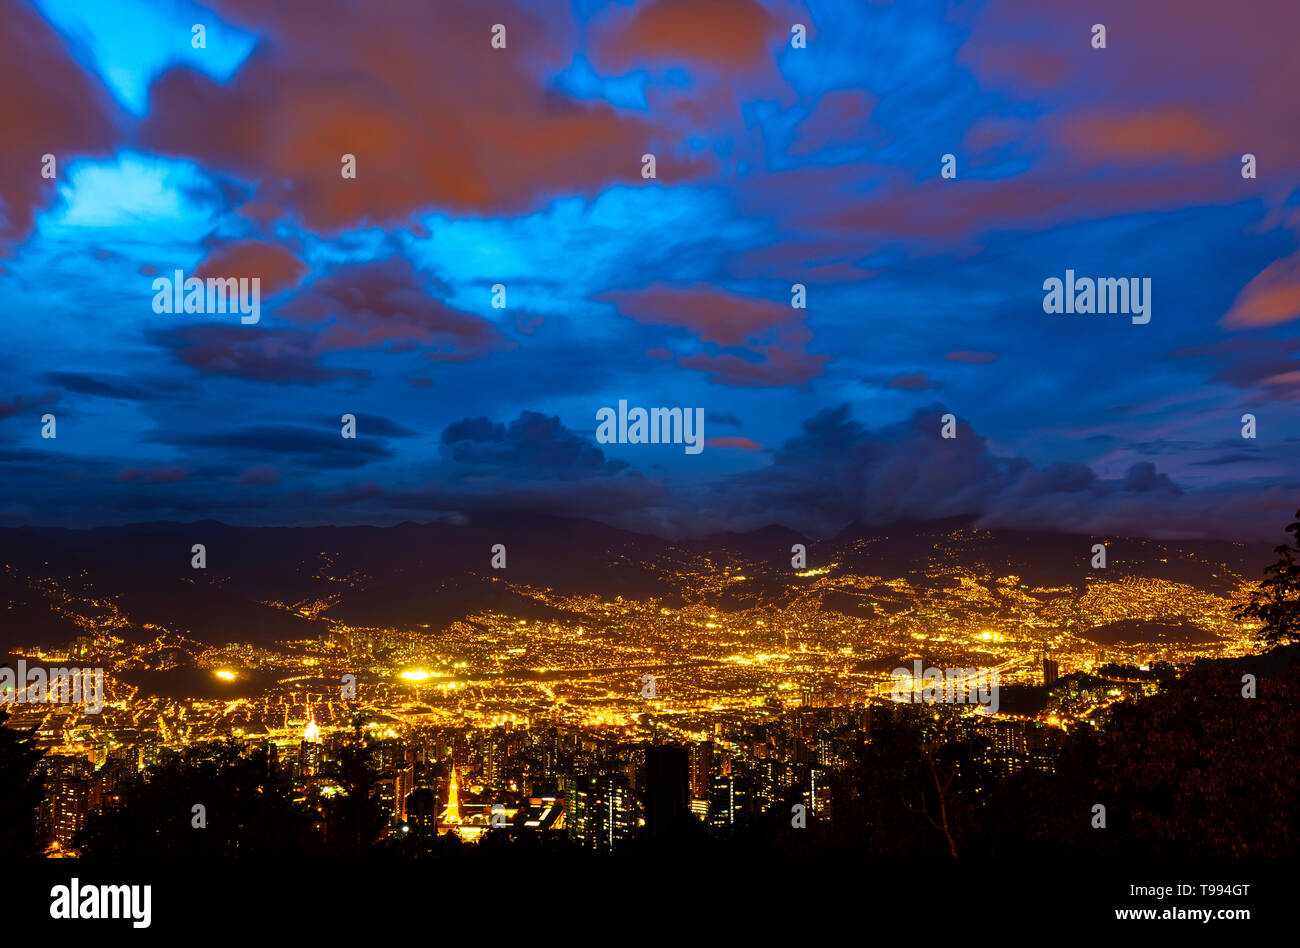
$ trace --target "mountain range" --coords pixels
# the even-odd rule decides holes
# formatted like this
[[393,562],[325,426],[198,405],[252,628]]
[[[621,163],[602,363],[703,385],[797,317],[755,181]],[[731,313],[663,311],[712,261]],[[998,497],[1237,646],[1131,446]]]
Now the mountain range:
[[[833,537],[813,541],[779,525],[679,543],[585,519],[510,513],[380,527],[241,527],[210,521],[187,523],[159,522],[87,529],[19,528],[0,530],[0,647],[62,644],[84,633],[94,621],[116,616],[117,635],[148,641],[164,628],[213,645],[239,641],[263,645],[321,635],[332,621],[366,627],[438,627],[486,608],[527,619],[557,612],[537,591],[660,600],[668,607],[698,600],[725,611],[789,603],[820,575],[876,577],[872,581],[825,590],[821,605],[849,615],[866,615],[903,607],[896,589],[881,584],[899,577],[920,590],[956,587],[960,570],[990,579],[1016,574],[1027,585],[1079,591],[1102,571],[1091,568],[1094,543],[1106,543],[1106,579],[1139,576],[1185,583],[1208,592],[1227,593],[1243,579],[1257,579],[1271,557],[1268,547],[1219,541],[1094,537],[1062,533],[977,529],[972,518],[902,522],[882,527],[851,523]],[[191,567],[195,543],[205,546],[206,568]],[[493,546],[505,546],[506,568],[492,568]],[[806,568],[792,566],[794,545],[806,546]],[[718,584],[699,581],[725,573],[745,580]]]

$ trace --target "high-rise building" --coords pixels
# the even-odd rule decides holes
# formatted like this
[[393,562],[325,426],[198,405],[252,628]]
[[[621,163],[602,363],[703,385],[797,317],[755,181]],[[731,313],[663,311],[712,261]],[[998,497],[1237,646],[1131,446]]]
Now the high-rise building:
[[414,766],[410,762],[394,770],[395,784],[395,822],[403,823],[407,821],[408,815],[406,805],[406,801],[414,786]]
[[570,839],[583,848],[606,851],[618,848],[632,838],[635,826],[635,804],[627,778],[622,773],[597,777],[579,776],[569,784],[566,794],[566,824]]
[[407,813],[406,800],[411,791],[413,782],[413,768],[408,765],[404,767],[395,768],[384,771],[376,780],[374,791],[379,805],[388,815],[391,824],[398,825],[407,822]]
[[713,759],[714,744],[711,740],[690,745],[690,790],[692,798],[708,800]]
[[831,797],[830,790],[830,772],[824,767],[817,765],[809,768],[805,798],[805,802],[809,809],[821,816],[827,816]]
[[431,835],[436,832],[438,820],[437,804],[436,797],[432,789],[426,786],[421,786],[410,793],[405,801],[408,822],[419,831],[426,835]]
[[736,825],[742,820],[747,802],[747,794],[743,784],[738,776],[729,772],[714,776],[711,780],[709,825],[715,828],[724,828]]
[[71,847],[74,835],[84,827],[87,819],[99,803],[99,782],[91,777],[75,776],[49,781],[46,785],[45,798],[50,836],[65,848]]
[[299,748],[298,760],[300,773],[305,776],[312,776],[319,772],[323,754],[323,747],[314,717],[309,709],[308,719]]

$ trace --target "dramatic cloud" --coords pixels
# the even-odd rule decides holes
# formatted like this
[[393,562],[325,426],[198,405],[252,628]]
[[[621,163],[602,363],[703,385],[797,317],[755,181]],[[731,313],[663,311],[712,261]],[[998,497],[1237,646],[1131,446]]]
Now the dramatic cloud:
[[257,424],[238,428],[197,433],[176,431],[155,433],[149,440],[162,444],[181,447],[220,450],[241,458],[254,457],[268,460],[288,458],[298,463],[326,468],[358,468],[373,461],[393,457],[393,452],[385,443],[364,435],[359,427],[357,438],[344,439],[340,433],[340,426],[323,424],[318,427],[278,424]]
[[690,331],[701,341],[724,349],[743,349],[741,354],[723,351],[684,355],[678,362],[684,367],[708,372],[714,381],[739,386],[777,386],[801,383],[820,373],[829,356],[806,353],[803,348],[812,336],[801,324],[803,312],[788,304],[744,297],[701,285],[678,289],[657,285],[638,291],[614,291],[599,297],[614,303],[622,314],[644,323],[669,326]]
[[[1086,10],[1032,0],[955,4],[798,0],[627,0],[623,2],[393,0],[361,9],[351,0],[216,0],[207,8],[208,48],[191,49],[182,7],[142,4],[126,29],[90,0],[0,2],[0,124],[0,282],[9,328],[0,361],[0,470],[11,520],[70,523],[215,517],[256,523],[381,522],[497,508],[572,513],[673,535],[782,521],[807,532],[837,531],[846,522],[970,513],[997,522],[1080,530],[1261,536],[1295,508],[1300,491],[1300,216],[1300,76],[1294,0],[1258,0],[1236,14],[1216,0],[1098,0]],[[704,409],[707,449],[594,443],[593,412],[620,401]],[[1151,323],[1043,312],[1042,282],[1065,274],[1152,280]],[[259,323],[228,314],[151,312],[151,283],[179,268],[187,275],[260,279]],[[913,411],[939,397],[962,422],[956,441],[939,439],[936,415]],[[39,437],[44,411],[58,414],[58,439]],[[357,439],[339,437],[341,414],[357,416]],[[1107,24],[1108,48],[1090,46],[1095,22]],[[807,48],[791,46],[793,23],[808,26]],[[57,158],[57,178],[41,177],[44,154]],[[1257,418],[1256,438],[1239,436],[1246,413]]]
[[372,263],[345,265],[314,281],[282,308],[281,315],[293,323],[313,329],[313,348],[319,352],[388,347],[407,351],[418,350],[434,361],[455,361],[478,357],[504,342],[491,322],[458,311],[436,300],[421,283],[410,262],[398,257]]
[[1236,328],[1270,326],[1300,318],[1300,253],[1272,263],[1245,286],[1222,321],[1226,327]]
[[248,327],[232,326],[192,325],[151,332],[151,337],[160,345],[173,352],[179,361],[205,375],[228,376],[251,381],[278,384],[318,385],[344,379],[364,378],[367,374],[364,370],[324,367],[318,363],[317,339],[309,332],[263,328],[250,332]]
[[773,35],[780,31],[769,12],[755,0],[651,0],[615,14],[615,23],[603,29],[596,48],[597,65],[609,71],[623,71],[631,66],[654,62],[709,64],[729,68],[745,68],[759,64],[770,57],[768,46]]
[[[229,0],[216,5],[226,19],[266,36],[228,86],[183,66],[167,71],[150,90],[152,108],[143,129],[146,144],[162,152],[193,157],[262,184],[258,201],[289,206],[312,228],[335,229],[366,222],[399,224],[421,207],[482,211],[522,210],[551,190],[592,192],[612,182],[639,179],[641,154],[652,149],[657,133],[644,118],[621,114],[606,104],[575,101],[547,87],[538,76],[563,67],[576,39],[571,13],[561,2],[498,4],[489,11],[471,0],[448,0],[435,6],[418,0],[393,0],[358,29],[354,5],[340,0],[309,4],[271,4]],[[349,153],[357,158],[357,177],[341,186],[341,157]],[[507,49],[494,51],[490,45],[495,22],[507,25]],[[674,163],[664,162],[663,176],[675,178]]]
[[131,401],[149,401],[161,396],[124,377],[102,376],[72,372],[50,372],[43,375],[43,379],[70,392],[107,398]]
[[536,412],[526,411],[509,424],[494,423],[485,417],[463,419],[447,427],[440,438],[439,451],[453,478],[468,478],[486,475],[508,479],[590,478],[615,474],[627,467],[625,462],[607,460],[599,448],[586,438],[567,429],[556,416],[549,417]]
[[1293,400],[1300,398],[1300,339],[1276,340],[1253,338],[1236,338],[1216,343],[1185,349],[1173,353],[1174,357],[1191,359],[1217,366],[1214,378],[1236,388],[1251,390],[1255,394],[1266,399]]
[[79,155],[104,155],[111,151],[117,132],[116,112],[106,92],[72,59],[65,42],[31,5],[15,0],[0,0],[0,88],[7,91],[0,99],[0,124],[6,144],[0,151],[0,259],[7,255],[12,241],[24,238],[30,230],[36,210],[53,203],[59,178],[49,179],[42,177],[43,155],[52,154],[63,170]]
[[209,277],[228,278],[259,278],[261,294],[270,296],[298,284],[307,271],[306,265],[285,248],[272,244],[250,240],[225,246],[214,252],[193,274],[204,279]]
[[1100,479],[1087,465],[1056,463],[1040,468],[1025,458],[996,456],[983,438],[959,420],[955,439],[941,437],[941,407],[916,412],[909,420],[872,431],[852,419],[848,405],[820,412],[802,424],[802,433],[779,446],[769,468],[737,476],[716,486],[709,498],[711,515],[729,523],[741,522],[753,528],[774,521],[814,535],[831,535],[855,520],[868,525],[975,515],[982,525],[1052,529],[1098,534],[1140,532],[1158,536],[1217,536],[1248,533],[1255,539],[1274,535],[1294,496],[1283,490],[1240,485],[1235,491],[1189,495],[1148,462],[1134,463],[1121,479]]

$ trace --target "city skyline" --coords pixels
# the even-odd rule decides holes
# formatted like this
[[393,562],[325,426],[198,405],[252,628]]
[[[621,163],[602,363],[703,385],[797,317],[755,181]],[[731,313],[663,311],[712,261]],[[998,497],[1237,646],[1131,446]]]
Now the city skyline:
[[[174,557],[194,532],[188,525],[73,531],[0,531],[6,647],[20,670],[51,668],[27,683],[6,672],[5,723],[40,751],[44,793],[39,825],[48,856],[149,852],[216,855],[283,846],[318,854],[452,858],[456,846],[533,846],[603,853],[709,846],[796,846],[796,830],[824,853],[902,817],[884,797],[865,815],[854,801],[878,780],[898,781],[908,808],[941,805],[964,817],[873,841],[887,852],[1017,852],[1036,831],[1072,836],[1096,814],[1063,810],[1045,827],[1004,828],[993,801],[1029,780],[1068,783],[1072,759],[1100,740],[1128,782],[1129,742],[1184,741],[1159,753],[1204,753],[1179,736],[1187,713],[1218,715],[1264,740],[1233,682],[1262,678],[1270,714],[1286,714],[1295,645],[1263,655],[1261,623],[1242,615],[1267,554],[1262,548],[1214,541],[1105,540],[980,529],[966,521],[847,531],[832,542],[787,543],[798,536],[774,529],[725,536],[687,548],[591,523],[551,518],[542,522],[282,530],[205,526],[202,564],[178,575]],[[249,769],[275,775],[262,800],[218,797],[238,823],[206,835],[173,813],[142,843],[132,841],[163,795],[211,795]],[[1108,790],[1123,844],[1139,852],[1227,853],[1245,830],[1234,815],[1196,845],[1129,812]],[[960,789],[932,796],[912,767],[940,767]],[[94,668],[95,703],[53,682]],[[1235,773],[1236,753],[1218,750],[1209,766]],[[262,829],[264,807],[283,807],[281,827]],[[564,562],[546,555],[564,537]],[[128,569],[110,561],[130,550]],[[883,775],[865,777],[876,758]]]

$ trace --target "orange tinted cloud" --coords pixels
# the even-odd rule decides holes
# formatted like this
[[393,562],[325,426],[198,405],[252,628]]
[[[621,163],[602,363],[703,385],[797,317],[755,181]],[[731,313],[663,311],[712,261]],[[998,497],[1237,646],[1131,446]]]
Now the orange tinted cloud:
[[1185,160],[1206,161],[1219,157],[1232,157],[1230,143],[1209,118],[1187,108],[1168,108],[1125,114],[1095,113],[1072,119],[1062,130],[1064,143],[1097,159],[1117,159],[1131,161],[1173,158]]
[[758,360],[745,359],[728,353],[719,355],[696,354],[681,358],[678,364],[685,368],[698,370],[708,373],[710,382],[741,387],[779,387],[801,384],[821,374],[830,356],[774,346],[764,346],[757,349]]
[[0,149],[0,253],[7,243],[25,238],[33,222],[35,211],[53,201],[59,178],[48,180],[41,177],[43,154],[54,154],[60,176],[71,159],[83,155],[108,155],[111,151],[116,129],[116,110],[98,82],[90,78],[68,53],[61,37],[45,22],[31,5],[10,0],[0,0],[0,90],[0,129],[5,143]]
[[610,292],[596,298],[614,303],[622,314],[645,324],[670,326],[690,331],[705,343],[727,348],[747,350],[748,357],[731,352],[713,353],[698,352],[679,358],[678,365],[708,373],[712,382],[747,387],[783,386],[802,383],[821,373],[830,356],[809,353],[804,349],[812,335],[802,324],[803,310],[796,310],[787,303],[742,296],[699,283],[683,289],[657,283],[644,290]]
[[811,114],[799,124],[795,141],[790,146],[790,153],[796,155],[812,154],[826,148],[858,145],[869,139],[868,121],[877,101],[875,97],[862,90],[834,90],[824,94]]
[[280,246],[252,240],[227,245],[217,250],[202,263],[194,274],[201,278],[213,277],[260,278],[261,293],[269,295],[297,285],[307,270],[306,265],[288,250]]
[[236,377],[246,380],[278,384],[317,385],[344,379],[365,379],[369,374],[363,370],[327,367],[319,364],[319,355],[314,346],[315,338],[308,332],[263,328],[254,333],[247,332],[245,327],[181,324],[176,328],[154,333],[154,338],[180,362],[204,375]]
[[1300,252],[1274,262],[1255,277],[1240,292],[1221,323],[1228,328],[1244,328],[1270,326],[1300,318]]
[[[968,19],[971,32],[958,59],[971,65],[981,82],[1020,99],[1028,98],[1055,109],[1131,100],[1138,91],[1156,128],[1128,127],[1127,132],[1159,149],[1208,157],[1211,142],[1232,143],[1231,156],[1247,151],[1267,152],[1276,163],[1300,157],[1300,141],[1293,133],[1297,118],[1295,89],[1300,85],[1300,59],[1294,52],[1296,11],[1294,0],[1251,0],[1248,12],[1229,17],[1221,0],[1094,0],[1085,6],[1044,3],[1040,0],[1003,0],[954,12],[954,19]],[[1097,22],[1107,27],[1107,49],[1091,48],[1091,26]],[[1134,148],[1118,140],[1097,143],[1124,151]],[[1182,135],[1183,146],[1173,144]]]
[[770,58],[768,42],[775,30],[774,21],[766,9],[753,0],[653,0],[619,16],[612,26],[599,37],[595,46],[595,60],[602,68],[621,71],[637,64],[658,60],[711,64],[728,68],[744,68],[760,64]]
[[[308,227],[330,231],[364,223],[405,223],[415,211],[431,207],[494,213],[523,212],[554,192],[592,194],[615,182],[641,182],[641,154],[656,152],[660,182],[693,176],[712,164],[675,156],[674,142],[643,116],[622,114],[606,103],[577,101],[546,87],[544,77],[566,67],[576,46],[571,12],[563,3],[496,3],[489,9],[468,0],[391,0],[359,22],[352,4],[339,0],[299,5],[226,2],[219,5],[232,21],[267,35],[229,83],[219,84],[186,68],[170,69],[151,86],[151,111],[141,131],[145,145],[160,152],[194,157],[261,184],[254,200],[260,212],[279,206],[296,211]],[[491,49],[492,24],[507,25],[507,49]],[[356,179],[340,177],[344,154],[356,156]]]
[[636,291],[614,291],[598,298],[615,302],[622,314],[643,323],[673,326],[690,330],[705,341],[732,346],[744,344],[748,340],[768,335],[773,329],[799,324],[802,311],[794,309],[787,304],[737,295],[700,283],[684,289],[656,283],[647,289]]
[[453,309],[431,295],[409,262],[399,257],[387,260],[338,267],[328,275],[316,279],[284,305],[280,313],[293,323],[311,328],[316,352],[339,351],[361,348],[385,348],[395,352],[419,350],[435,361],[458,361],[483,355],[506,342],[490,321]]

